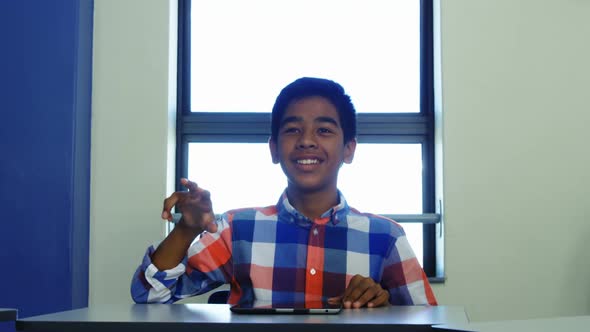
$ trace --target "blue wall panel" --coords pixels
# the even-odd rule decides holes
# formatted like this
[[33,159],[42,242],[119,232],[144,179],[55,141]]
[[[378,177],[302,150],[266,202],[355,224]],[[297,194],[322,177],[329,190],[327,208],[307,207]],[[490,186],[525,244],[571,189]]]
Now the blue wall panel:
[[24,317],[86,306],[88,299],[88,266],[90,159],[90,144],[93,0],[0,0],[0,307],[18,307],[20,317]]

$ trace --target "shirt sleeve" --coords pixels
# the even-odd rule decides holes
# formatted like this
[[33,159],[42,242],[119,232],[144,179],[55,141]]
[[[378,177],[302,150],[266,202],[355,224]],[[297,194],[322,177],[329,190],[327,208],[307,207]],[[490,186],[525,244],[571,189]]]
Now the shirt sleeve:
[[231,228],[225,215],[217,222],[219,230],[215,233],[204,232],[190,247],[183,261],[177,266],[172,269],[161,271],[151,262],[151,256],[155,250],[155,246],[150,246],[147,250],[140,265],[136,270],[131,282],[131,296],[136,303],[172,303],[180,299],[205,293],[226,283],[231,279]]
[[419,263],[404,233],[394,241],[385,260],[382,280],[381,285],[390,292],[389,302],[393,305],[437,305],[437,302],[426,275]]

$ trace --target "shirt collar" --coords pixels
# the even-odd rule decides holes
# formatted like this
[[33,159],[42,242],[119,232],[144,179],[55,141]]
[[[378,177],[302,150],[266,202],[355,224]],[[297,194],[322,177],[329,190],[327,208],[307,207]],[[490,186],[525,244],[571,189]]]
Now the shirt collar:
[[334,225],[338,224],[343,219],[350,209],[342,193],[338,189],[339,202],[337,205],[324,212],[315,222],[306,217],[294,208],[289,201],[285,190],[282,194],[276,206],[279,220],[283,221],[296,223],[303,227],[311,227],[312,224],[325,224],[319,221],[322,219],[328,218],[327,223],[331,223]]

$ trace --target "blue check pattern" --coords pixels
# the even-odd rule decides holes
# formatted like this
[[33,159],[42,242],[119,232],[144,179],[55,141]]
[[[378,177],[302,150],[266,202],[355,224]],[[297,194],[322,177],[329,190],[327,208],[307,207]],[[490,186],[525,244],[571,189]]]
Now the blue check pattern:
[[223,284],[230,284],[230,296],[227,303],[250,303],[255,300],[271,303],[312,303],[343,294],[351,279],[356,275],[371,278],[389,292],[391,305],[436,305],[436,300],[430,285],[409,244],[402,227],[398,223],[384,217],[360,212],[348,206],[344,197],[340,193],[340,203],[315,220],[310,220],[298,212],[289,202],[284,192],[277,204],[263,208],[249,208],[229,211],[223,214],[216,233],[203,233],[200,238],[191,245],[183,262],[172,270],[160,271],[151,263],[150,257],[155,248],[149,247],[132,280],[131,293],[135,303],[171,303],[183,298],[204,293]]

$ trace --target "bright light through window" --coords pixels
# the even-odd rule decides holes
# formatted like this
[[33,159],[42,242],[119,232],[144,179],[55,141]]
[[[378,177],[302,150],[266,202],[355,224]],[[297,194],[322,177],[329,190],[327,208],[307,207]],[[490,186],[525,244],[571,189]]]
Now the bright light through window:
[[297,78],[304,76],[331,78],[344,86],[353,99],[358,112],[419,112],[420,101],[419,72],[420,51],[419,44],[420,1],[365,0],[361,1],[341,0],[192,0],[191,13],[191,111],[196,112],[269,112],[280,89]]
[[[190,91],[183,90],[183,110],[194,113],[184,115],[189,125],[181,126],[188,145],[188,159],[181,162],[184,174],[211,192],[215,213],[221,213],[234,208],[274,205],[288,183],[279,165],[272,164],[267,143],[237,143],[257,140],[268,133],[257,130],[266,126],[262,116],[254,115],[245,122],[236,121],[245,115],[232,112],[270,113],[276,97],[282,88],[296,79],[305,76],[328,78],[340,83],[351,97],[359,117],[359,138],[378,137],[380,144],[366,143],[358,144],[353,164],[344,164],[339,175],[339,187],[351,206],[361,211],[379,214],[422,214],[424,204],[423,181],[431,173],[421,147],[433,136],[420,128],[408,127],[405,120],[426,116],[427,104],[420,99],[421,61],[428,61],[428,57],[421,57],[421,0],[191,0],[190,5],[190,43],[190,60],[182,59],[190,65]],[[421,264],[423,259],[423,223],[405,223],[404,229]],[[373,125],[376,117],[364,113],[382,113],[378,117],[383,126]],[[202,143],[201,138],[224,143]],[[401,135],[408,144],[397,144]],[[203,115],[194,112],[220,113]],[[403,115],[386,113],[413,113]],[[426,256],[435,259],[429,251]]]
[[359,210],[379,214],[422,214],[422,168],[421,145],[417,144],[358,144],[352,164],[344,164],[339,174],[339,187],[351,204]]
[[[188,177],[200,186],[210,191],[215,212],[222,213],[230,209],[272,205],[276,203],[287,184],[286,179],[279,165],[275,165],[271,161],[268,145],[260,143],[189,143]],[[382,214],[391,214],[422,213],[422,203],[421,148],[419,144],[358,144],[353,163],[343,165],[339,179],[339,187],[351,206],[363,212]],[[422,224],[404,224],[408,238],[420,262],[422,262]]]

